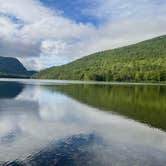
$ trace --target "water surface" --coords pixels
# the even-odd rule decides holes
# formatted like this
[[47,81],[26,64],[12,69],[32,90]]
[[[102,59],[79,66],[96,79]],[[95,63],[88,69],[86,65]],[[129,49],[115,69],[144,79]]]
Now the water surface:
[[165,166],[166,164],[166,110],[166,86],[161,85],[103,84],[88,83],[84,84],[80,82],[76,84],[73,82],[58,82],[22,80],[0,80],[0,165],[9,165],[14,166],[18,165],[50,166],[54,165],[61,166],[94,166],[98,165],[103,166],[131,166],[135,165],[158,166]]

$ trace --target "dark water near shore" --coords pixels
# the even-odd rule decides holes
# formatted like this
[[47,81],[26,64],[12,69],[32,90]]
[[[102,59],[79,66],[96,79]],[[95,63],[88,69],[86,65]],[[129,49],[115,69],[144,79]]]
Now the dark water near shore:
[[51,83],[42,81],[8,81],[0,80],[0,165],[9,166],[72,166],[131,166],[136,165],[140,166],[144,165],[149,166],[166,166],[166,161],[166,86],[162,85],[143,85],[93,84],[77,84],[66,82],[60,83],[55,81]]

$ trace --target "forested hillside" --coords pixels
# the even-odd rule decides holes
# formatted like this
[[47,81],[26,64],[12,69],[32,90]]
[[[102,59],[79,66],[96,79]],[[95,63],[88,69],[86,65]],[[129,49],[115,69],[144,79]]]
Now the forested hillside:
[[44,70],[33,76],[34,78],[47,79],[52,79],[75,80],[85,80],[108,81],[152,81],[157,82],[162,81],[166,81],[166,36],[162,36],[156,38],[145,41],[132,45],[120,48],[96,53],[82,58],[65,65],[54,67]]
[[6,78],[10,77],[15,78],[15,77],[22,78],[22,77],[25,78],[30,77],[33,73],[34,75],[35,71],[27,71],[27,70],[19,60],[15,58],[9,57],[0,57],[0,77],[4,77]]

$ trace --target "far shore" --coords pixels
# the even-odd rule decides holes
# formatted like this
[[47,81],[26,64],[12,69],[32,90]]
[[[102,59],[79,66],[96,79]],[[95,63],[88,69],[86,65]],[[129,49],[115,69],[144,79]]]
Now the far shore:
[[96,85],[94,84],[103,85],[149,85],[166,86],[166,83],[164,82],[113,82],[97,81],[90,81],[74,80],[59,80],[39,79],[35,79],[27,78],[29,79],[21,78],[0,78],[1,83],[3,81],[14,82],[29,83],[50,85],[51,83],[51,85],[62,84],[92,84]]

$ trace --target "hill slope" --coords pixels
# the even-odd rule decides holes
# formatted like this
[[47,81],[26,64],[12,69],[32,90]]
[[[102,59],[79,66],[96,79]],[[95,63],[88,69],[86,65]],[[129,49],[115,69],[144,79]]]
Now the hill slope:
[[27,70],[19,60],[15,58],[9,57],[0,57],[0,77],[29,77],[33,74],[35,73],[32,71],[27,71]]
[[47,79],[82,80],[86,80],[109,81],[166,81],[166,36],[163,36],[155,38],[132,45],[116,49],[100,52],[84,57],[73,62],[62,66],[54,67],[44,70],[33,76],[34,78]]

